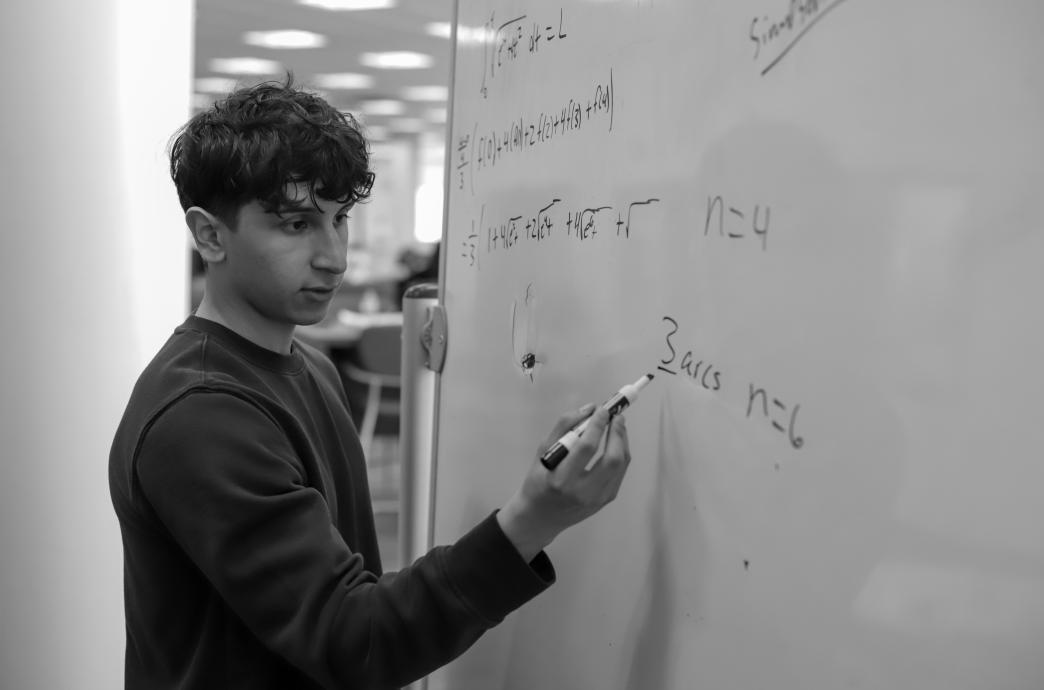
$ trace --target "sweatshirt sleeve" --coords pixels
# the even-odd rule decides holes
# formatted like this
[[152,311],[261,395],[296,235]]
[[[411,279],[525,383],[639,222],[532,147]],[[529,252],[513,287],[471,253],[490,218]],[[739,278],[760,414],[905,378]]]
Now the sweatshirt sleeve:
[[143,494],[175,540],[227,604],[265,645],[325,686],[393,687],[406,684],[451,661],[505,616],[552,584],[555,573],[545,553],[526,564],[491,515],[452,545],[436,548],[407,568],[377,578],[363,567],[362,557],[352,552],[334,527],[325,499],[306,483],[303,469],[279,425],[255,403],[226,392],[195,392],[183,398],[161,414],[146,433],[137,456],[136,471]]

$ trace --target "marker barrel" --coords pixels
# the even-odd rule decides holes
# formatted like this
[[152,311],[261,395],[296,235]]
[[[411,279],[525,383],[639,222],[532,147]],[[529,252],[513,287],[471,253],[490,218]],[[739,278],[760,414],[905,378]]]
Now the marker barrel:
[[569,449],[558,441],[540,458],[541,463],[549,470],[554,470],[569,453]]
[[[550,446],[540,458],[541,463],[549,470],[554,470],[568,454],[578,441],[580,436],[586,428],[590,421],[590,416],[567,432],[557,441]],[[637,397],[640,390],[652,380],[653,375],[647,374],[633,384],[627,384],[601,406],[609,411],[610,418],[626,409]]]

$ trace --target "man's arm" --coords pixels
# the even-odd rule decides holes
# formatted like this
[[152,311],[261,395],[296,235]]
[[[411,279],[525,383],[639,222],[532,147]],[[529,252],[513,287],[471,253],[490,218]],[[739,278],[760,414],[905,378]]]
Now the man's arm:
[[342,687],[403,685],[434,670],[461,653],[485,631],[548,586],[555,575],[545,555],[527,565],[492,516],[451,546],[437,548],[409,567],[376,580],[344,542],[321,495],[308,482],[283,429],[254,403],[226,392],[197,392],[186,397],[161,415],[146,436],[137,460],[137,475],[144,494],[174,539],[231,609],[266,646],[324,685]]

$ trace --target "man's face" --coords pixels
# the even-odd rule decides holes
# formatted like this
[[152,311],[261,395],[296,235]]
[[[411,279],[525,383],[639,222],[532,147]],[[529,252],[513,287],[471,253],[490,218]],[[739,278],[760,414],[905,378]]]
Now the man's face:
[[307,185],[296,185],[289,192],[296,205],[267,213],[256,200],[240,208],[234,231],[225,233],[226,256],[222,280],[223,302],[235,309],[240,318],[246,319],[262,331],[279,332],[300,324],[313,324],[323,319],[347,267],[348,213],[351,206],[315,197],[318,208],[310,201]]

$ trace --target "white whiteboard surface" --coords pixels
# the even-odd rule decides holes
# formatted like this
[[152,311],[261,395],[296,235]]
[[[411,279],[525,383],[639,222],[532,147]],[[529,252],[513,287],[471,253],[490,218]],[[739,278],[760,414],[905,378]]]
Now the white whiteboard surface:
[[560,580],[428,682],[437,689],[716,689],[833,690],[841,688],[948,690],[1044,688],[1044,405],[1041,400],[1044,341],[1044,6],[1037,1],[762,0],[460,1],[458,7],[443,294],[448,323],[448,356],[440,384],[434,522],[435,543],[449,542],[507,500],[559,413],[588,401],[598,402],[647,371],[657,376],[626,415],[634,460],[617,502],[549,547]]

